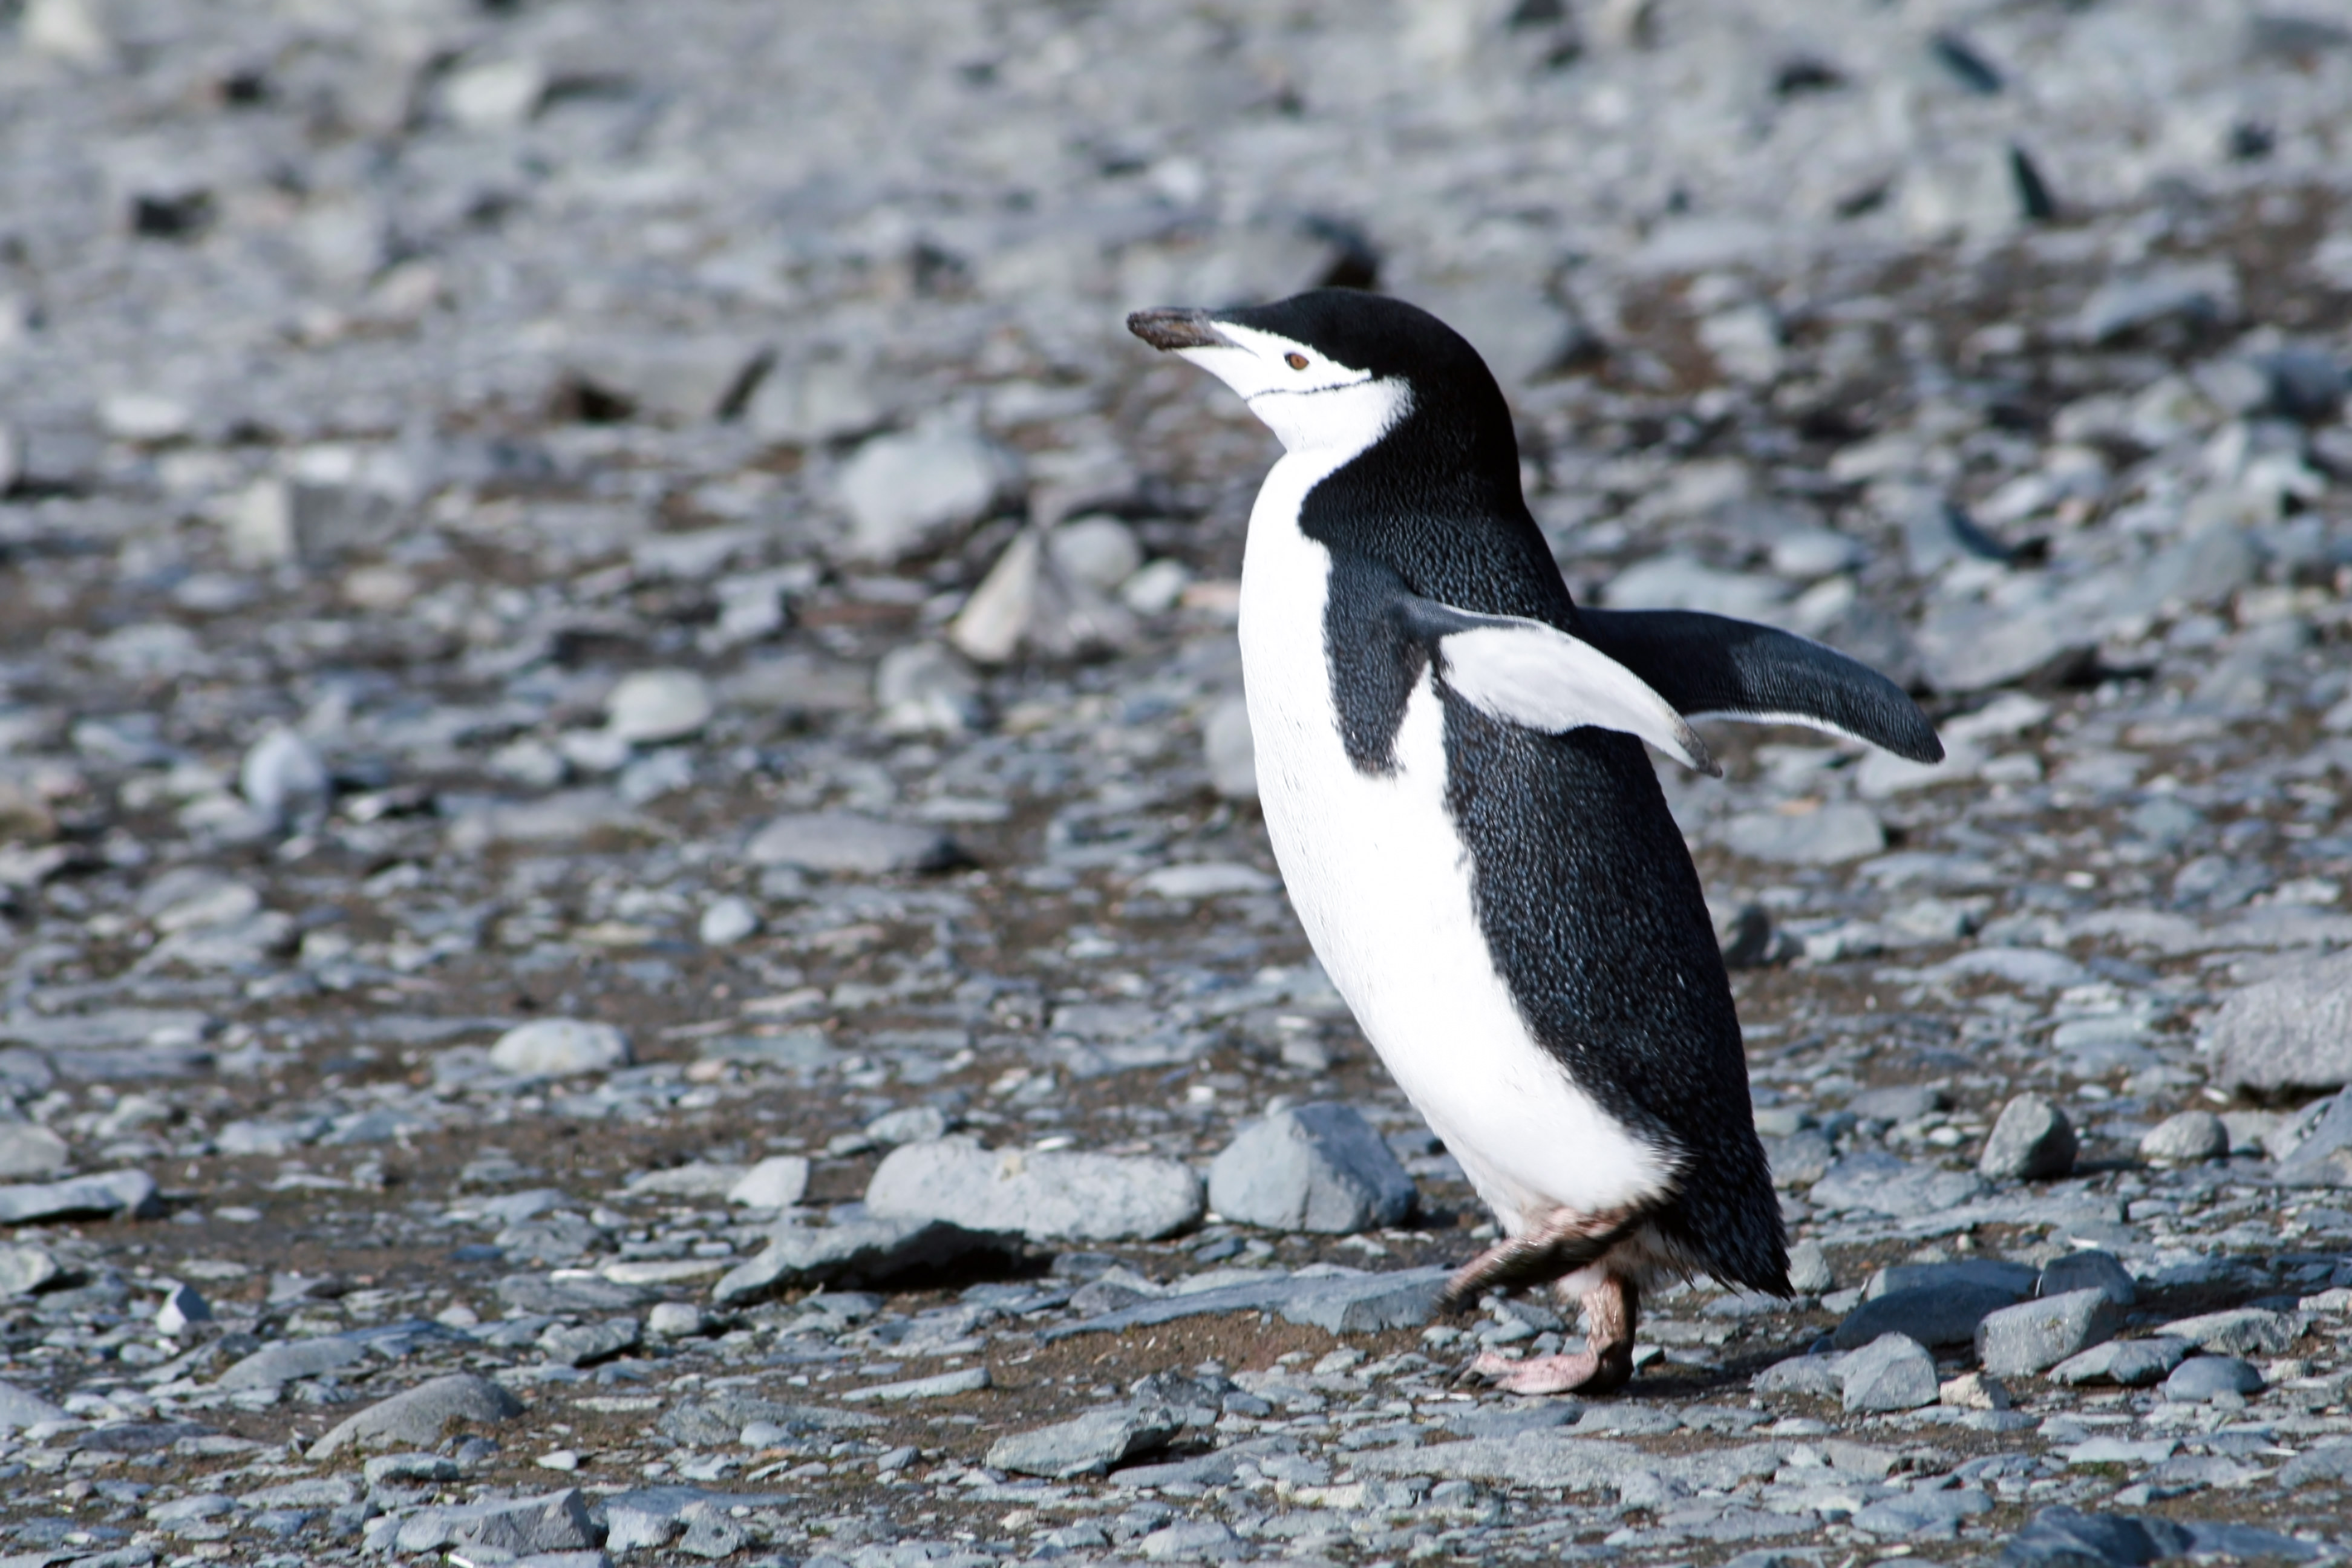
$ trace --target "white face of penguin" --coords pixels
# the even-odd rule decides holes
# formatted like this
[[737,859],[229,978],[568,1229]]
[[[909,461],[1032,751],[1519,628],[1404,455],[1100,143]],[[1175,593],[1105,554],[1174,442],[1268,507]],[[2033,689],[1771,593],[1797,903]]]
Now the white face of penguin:
[[1307,344],[1255,329],[1219,321],[1213,329],[1225,343],[1179,348],[1174,352],[1217,377],[1244,398],[1255,415],[1274,431],[1288,453],[1354,453],[1374,445],[1411,407],[1411,392],[1406,383],[1342,364]]

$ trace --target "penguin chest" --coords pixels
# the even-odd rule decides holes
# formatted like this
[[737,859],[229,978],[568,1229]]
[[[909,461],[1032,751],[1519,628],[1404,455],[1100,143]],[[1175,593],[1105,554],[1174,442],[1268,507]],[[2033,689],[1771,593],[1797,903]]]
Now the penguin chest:
[[1589,1212],[1656,1195],[1671,1178],[1669,1161],[1607,1115],[1532,1035],[1492,956],[1478,918],[1473,858],[1447,807],[1444,700],[1426,668],[1409,689],[1386,768],[1360,767],[1344,744],[1327,637],[1331,552],[1297,530],[1296,513],[1271,479],[1251,526],[1243,582],[1240,632],[1261,803],[1275,853],[1297,914],[1319,958],[1387,1068],[1511,1230],[1562,1207]]

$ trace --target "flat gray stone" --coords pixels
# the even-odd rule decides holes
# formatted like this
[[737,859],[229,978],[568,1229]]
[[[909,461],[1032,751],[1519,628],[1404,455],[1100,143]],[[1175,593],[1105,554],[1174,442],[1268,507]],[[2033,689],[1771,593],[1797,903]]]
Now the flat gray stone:
[[2065,1176],[2072,1171],[2078,1148],[2074,1128],[2063,1110],[2043,1097],[2030,1092],[2013,1097],[2004,1107],[1989,1135],[1978,1163],[1979,1173],[1990,1181],[2044,1180]]
[[968,1136],[900,1146],[884,1160],[867,1186],[866,1207],[877,1216],[940,1220],[980,1231],[1017,1232],[1035,1240],[1155,1240],[1198,1222],[1205,1208],[1200,1178],[1181,1162],[1161,1158],[1069,1152],[990,1151]]
[[2288,1462],[2280,1471],[2277,1479],[2282,1487],[2289,1489],[2321,1483],[2345,1484],[2352,1481],[2352,1438],[2332,1438],[2322,1442]]
[[1916,1165],[1878,1151],[1867,1150],[1839,1161],[1807,1195],[1816,1206],[1835,1211],[1865,1211],[1906,1219],[1947,1211],[1982,1194],[1984,1184],[1973,1174],[1927,1165]]
[[796,1155],[768,1156],[744,1172],[727,1190],[726,1196],[730,1203],[755,1208],[784,1208],[799,1203],[806,1192],[812,1167],[808,1157]]
[[1196,1316],[1269,1312],[1303,1326],[1318,1327],[1337,1335],[1425,1325],[1434,1316],[1438,1297],[1451,1270],[1435,1267],[1379,1273],[1340,1272],[1293,1275],[1271,1271],[1263,1279],[1150,1299],[1073,1323],[1057,1325],[1039,1332],[1045,1342],[1081,1334],[1126,1331]]
[[654,745],[684,739],[700,731],[717,710],[709,684],[696,672],[675,668],[635,671],[623,678],[607,696],[605,707],[607,732],[631,744]]
[[336,1334],[307,1339],[282,1341],[265,1346],[229,1366],[221,1374],[215,1386],[226,1391],[279,1387],[288,1383],[315,1377],[362,1362],[367,1354],[364,1344],[345,1335]]
[[1831,865],[1876,856],[1886,847],[1885,829],[1870,808],[1854,803],[1832,803],[1802,814],[1790,815],[1772,810],[1736,815],[1725,823],[1718,837],[1725,848],[1748,858],[1779,864]]
[[2004,1376],[2039,1373],[2113,1336],[2122,1323],[2122,1313],[2104,1290],[2094,1288],[2020,1304],[1988,1315],[1979,1328],[1975,1342],[1980,1365],[1989,1375]]
[[610,1359],[636,1347],[642,1342],[643,1325],[635,1318],[625,1318],[593,1324],[551,1327],[541,1335],[537,1343],[551,1362],[575,1367],[589,1365]]
[[987,1260],[1006,1260],[1018,1255],[1021,1241],[1013,1234],[972,1229],[951,1222],[903,1215],[884,1215],[825,1226],[781,1226],[761,1253],[721,1276],[712,1293],[718,1305],[745,1305],[788,1289],[826,1285],[880,1286],[909,1284],[954,1267]]
[[1863,1289],[1865,1302],[1901,1291],[1963,1286],[1990,1287],[2005,1292],[2011,1302],[2033,1295],[2040,1274],[2030,1266],[1989,1258],[1971,1258],[1948,1262],[1897,1264],[1875,1269]]
[[2301,1137],[2278,1163],[2277,1178],[2282,1185],[2302,1187],[2352,1187],[2352,1090],[2346,1090],[2323,1102]]
[[911,432],[877,437],[863,444],[839,471],[838,494],[853,522],[845,551],[853,559],[887,563],[949,540],[984,516],[1013,479],[1015,468],[1005,452],[971,429],[937,422]]
[[1752,1390],[1759,1394],[1790,1394],[1825,1398],[1840,1398],[1843,1388],[1843,1368],[1847,1358],[1843,1353],[1829,1354],[1808,1354],[1784,1359],[1758,1373],[1751,1382]]
[[396,1550],[404,1552],[434,1552],[445,1548],[488,1550],[523,1557],[542,1553],[588,1551],[595,1547],[597,1532],[583,1495],[574,1488],[551,1494],[466,1505],[422,1508],[401,1521],[395,1540]]
[[2352,951],[2302,964],[2228,994],[2204,1026],[2203,1042],[2215,1059],[2215,1079],[2222,1088],[2273,1094],[2297,1089],[2337,1089],[2352,1082]]
[[755,865],[790,867],[811,871],[860,875],[931,872],[962,864],[965,855],[950,837],[935,827],[891,822],[849,812],[832,811],[785,815],[773,819],[751,838],[745,853]]
[[1359,1475],[1412,1476],[1463,1479],[1546,1492],[1618,1493],[1629,1486],[1731,1489],[1745,1480],[1772,1474],[1780,1466],[1785,1445],[1769,1443],[1733,1445],[1677,1455],[1651,1453],[1629,1443],[1570,1436],[1557,1431],[1540,1431],[1397,1449],[1364,1449],[1353,1457]]
[[37,1122],[0,1122],[0,1180],[15,1181],[52,1176],[69,1163],[71,1154],[66,1141],[54,1131]]
[[0,1244],[0,1298],[12,1298],[32,1294],[58,1278],[64,1269],[53,1253],[37,1244]]
[[925,1399],[946,1397],[984,1390],[992,1386],[992,1376],[986,1366],[976,1366],[915,1378],[844,1390],[836,1396],[845,1403],[865,1402],[904,1403]]
[[1856,1351],[1888,1334],[1900,1334],[1931,1348],[1972,1343],[1979,1324],[1990,1313],[2015,1303],[2018,1293],[1997,1285],[1953,1282],[1894,1291],[1865,1301],[1842,1321],[1832,1334],[1832,1342],[1839,1350]]
[[154,1181],[142,1171],[121,1170],[45,1184],[0,1186],[0,1224],[17,1224],[82,1217],[152,1218],[163,1211]]
[[437,1443],[450,1426],[461,1422],[490,1426],[523,1414],[523,1404],[500,1385],[475,1373],[456,1373],[434,1379],[368,1406],[340,1423],[311,1446],[307,1456],[315,1463],[353,1446],[399,1445],[427,1448]]
[[2225,1157],[2230,1150],[2229,1131],[2218,1115],[2203,1110],[2189,1110],[2174,1114],[2149,1131],[2140,1139],[2139,1151],[2144,1158],[2159,1163],[2188,1164]]
[[0,1380],[0,1428],[19,1430],[45,1422],[68,1419],[66,1412],[42,1396],[12,1383]]
[[743,1429],[763,1421],[791,1431],[854,1432],[885,1426],[885,1418],[866,1412],[842,1410],[822,1405],[780,1403],[732,1389],[715,1392],[702,1398],[683,1400],[665,1413],[657,1424],[659,1434],[672,1441],[692,1447],[718,1447],[736,1443]]
[[2195,1316],[2165,1323],[2159,1332],[2189,1341],[2209,1354],[2220,1356],[2253,1354],[2284,1355],[2305,1331],[2305,1320],[2298,1314],[2279,1312],[2255,1308],[2243,1308]]
[[1849,1413],[1905,1411],[1937,1404],[1939,1396],[1939,1383],[1934,1359],[1927,1348],[1902,1334],[1889,1333],[1846,1355],[1838,1370],[1843,1407]]
[[2161,1396],[2168,1402],[2179,1404],[2204,1404],[2222,1395],[2248,1396],[2262,1392],[2265,1383],[2260,1370],[2245,1360],[2234,1356],[2201,1355],[2186,1358],[2164,1382]]
[[1918,1489],[1867,1504],[1853,1513],[1851,1522],[1856,1528],[1881,1538],[1900,1540],[1952,1539],[1957,1533],[1958,1521],[1992,1511],[1994,1504],[1990,1493],[1979,1488],[1960,1487],[1939,1489]]
[[2069,1385],[2105,1384],[2142,1388],[2158,1383],[2179,1365],[2192,1347],[2189,1341],[2176,1337],[2161,1336],[2145,1339],[2109,1341],[2069,1358],[2050,1369],[2051,1381]]
[[989,1448],[985,1463],[992,1468],[1057,1479],[1102,1474],[1126,1460],[1160,1450],[1182,1426],[1181,1418],[1163,1405],[1121,1405],[1087,1412],[1071,1420],[1000,1438]]
[[1417,1200],[1416,1187],[1386,1143],[1352,1107],[1322,1101],[1285,1110],[1244,1129],[1212,1164],[1208,1188],[1209,1205],[1225,1219],[1276,1229],[1344,1234],[1397,1225],[1412,1212]]
[[506,1031],[491,1047],[488,1059],[498,1070],[520,1077],[553,1078],[610,1070],[633,1060],[627,1037],[618,1027],[605,1023],[569,1018],[548,1018],[530,1021]]
[[2042,1271],[2036,1293],[2048,1298],[2086,1289],[2099,1289],[2119,1308],[2135,1305],[2137,1296],[2137,1282],[2128,1269],[2114,1255],[2095,1249],[2084,1249],[2053,1260]]

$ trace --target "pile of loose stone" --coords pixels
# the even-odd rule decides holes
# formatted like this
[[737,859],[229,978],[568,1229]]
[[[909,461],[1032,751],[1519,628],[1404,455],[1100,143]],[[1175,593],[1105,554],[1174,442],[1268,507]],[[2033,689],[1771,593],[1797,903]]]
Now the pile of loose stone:
[[[2352,1552],[2352,832],[2350,32],[2326,7],[1399,0],[1395,5],[958,5],[28,0],[0,9],[0,1563],[34,1564],[1146,1560],[2123,1563],[2189,1554],[2314,1563]],[[1461,1381],[1477,1352],[1548,1353],[1579,1327],[1530,1298],[1436,1314],[1436,1282],[1493,1234],[1457,1169],[1379,1071],[1290,918],[1261,833],[1232,629],[1244,518],[1272,444],[1219,390],[1123,337],[1126,309],[1275,296],[1320,282],[1378,284],[1439,309],[1491,357],[1518,411],[1530,503],[1581,599],[1766,619],[1848,648],[1920,691],[1950,753],[1928,770],[1798,731],[1710,732],[1730,779],[1664,778],[1718,912],[1801,1293],[1786,1302],[1683,1283],[1653,1293],[1629,1394],[1520,1402]]]

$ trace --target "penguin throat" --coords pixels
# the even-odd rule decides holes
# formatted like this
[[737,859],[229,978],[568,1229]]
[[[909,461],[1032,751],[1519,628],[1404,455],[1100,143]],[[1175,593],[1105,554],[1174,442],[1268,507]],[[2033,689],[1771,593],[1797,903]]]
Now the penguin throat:
[[1328,471],[1371,447],[1412,413],[1413,401],[1411,386],[1402,380],[1382,378],[1308,392],[1265,391],[1247,400],[1251,411],[1276,434],[1288,454],[1307,458]]

